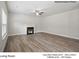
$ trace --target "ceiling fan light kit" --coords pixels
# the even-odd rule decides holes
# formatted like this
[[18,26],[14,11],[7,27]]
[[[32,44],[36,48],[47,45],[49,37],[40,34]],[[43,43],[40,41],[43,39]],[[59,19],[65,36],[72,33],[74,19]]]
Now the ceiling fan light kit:
[[35,15],[39,16],[43,14],[45,12],[43,12],[39,10],[34,10]]

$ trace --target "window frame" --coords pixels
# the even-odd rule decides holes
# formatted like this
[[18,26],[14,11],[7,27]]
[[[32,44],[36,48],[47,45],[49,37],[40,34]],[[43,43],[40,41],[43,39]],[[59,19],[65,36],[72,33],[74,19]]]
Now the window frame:
[[3,8],[2,10],[2,41],[7,35],[7,16]]

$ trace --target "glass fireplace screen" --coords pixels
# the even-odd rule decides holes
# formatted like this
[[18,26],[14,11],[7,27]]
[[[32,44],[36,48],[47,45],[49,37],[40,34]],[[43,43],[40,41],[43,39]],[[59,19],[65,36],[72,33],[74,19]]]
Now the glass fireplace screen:
[[34,34],[34,27],[27,27],[27,35]]

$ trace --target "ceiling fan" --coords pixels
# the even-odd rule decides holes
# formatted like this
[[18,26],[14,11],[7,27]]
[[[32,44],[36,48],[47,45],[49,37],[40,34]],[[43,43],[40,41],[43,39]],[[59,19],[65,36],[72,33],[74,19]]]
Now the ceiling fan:
[[35,15],[39,16],[43,14],[44,12],[40,10],[34,10],[33,13],[34,11]]

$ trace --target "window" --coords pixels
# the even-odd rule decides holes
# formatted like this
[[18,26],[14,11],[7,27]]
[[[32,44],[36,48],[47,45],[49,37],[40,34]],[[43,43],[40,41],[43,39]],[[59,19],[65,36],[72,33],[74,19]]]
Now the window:
[[2,8],[2,39],[4,39],[6,37],[7,33],[7,18],[6,14]]

